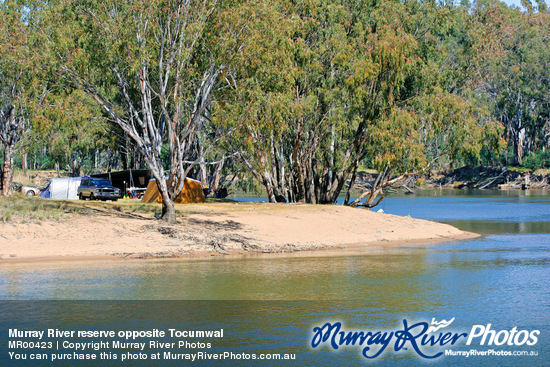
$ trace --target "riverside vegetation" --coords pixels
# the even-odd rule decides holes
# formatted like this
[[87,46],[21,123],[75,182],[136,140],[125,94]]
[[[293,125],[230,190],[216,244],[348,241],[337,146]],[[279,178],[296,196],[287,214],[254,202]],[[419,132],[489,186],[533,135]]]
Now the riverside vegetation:
[[[345,203],[369,208],[379,204],[388,186],[435,168],[448,168],[465,164],[548,167],[548,140],[550,136],[550,16],[546,2],[525,3],[525,9],[511,8],[498,1],[452,2],[414,1],[301,1],[164,0],[142,1],[110,0],[99,3],[80,0],[62,1],[6,0],[0,4],[3,22],[0,26],[0,138],[2,153],[2,194],[9,197],[14,167],[66,169],[74,175],[116,168],[150,168],[163,198],[161,217],[170,223],[176,222],[175,200],[188,176],[198,178],[215,192],[236,182],[245,189],[261,186],[271,202],[279,201],[322,204],[333,204],[338,196],[347,193]],[[354,201],[350,198],[362,166],[377,170],[377,176]]]

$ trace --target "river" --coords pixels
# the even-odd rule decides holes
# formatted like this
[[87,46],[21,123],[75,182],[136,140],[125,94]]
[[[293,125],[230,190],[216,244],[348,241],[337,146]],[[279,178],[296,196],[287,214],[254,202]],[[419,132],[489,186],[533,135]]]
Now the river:
[[[403,319],[407,324],[455,319],[447,331],[470,333],[474,325],[491,326],[491,330],[539,331],[537,344],[530,346],[518,339],[520,345],[480,345],[480,337],[468,347],[464,339],[452,346],[421,347],[419,351],[430,357],[447,349],[539,353],[535,356],[438,356],[443,366],[548,365],[550,340],[550,196],[546,192],[464,191],[422,191],[416,195],[387,197],[378,208],[388,213],[445,222],[464,230],[480,233],[481,237],[471,240],[370,249],[368,253],[338,256],[252,255],[240,258],[222,258],[195,260],[161,260],[25,263],[3,265],[0,269],[0,298],[5,311],[0,319],[3,325],[87,328],[96,330],[185,326],[190,329],[209,329],[224,328],[227,337],[213,343],[211,351],[224,351],[270,353],[296,353],[296,360],[272,364],[305,366],[320,365],[422,365],[429,362],[411,348],[394,351],[393,343],[376,358],[368,361],[361,355],[363,347],[344,346],[336,350],[326,344],[311,349],[314,327],[340,321],[346,330],[385,331],[404,330]],[[249,365],[254,363],[241,360],[225,360],[223,365]],[[0,363],[5,355],[1,350]]]

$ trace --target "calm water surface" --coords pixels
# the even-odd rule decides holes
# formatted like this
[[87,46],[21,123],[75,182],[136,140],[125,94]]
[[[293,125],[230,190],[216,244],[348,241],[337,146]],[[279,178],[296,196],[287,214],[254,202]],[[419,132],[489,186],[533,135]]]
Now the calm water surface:
[[[453,325],[456,330],[469,332],[473,324],[492,324],[494,329],[541,330],[539,341],[534,347],[492,347],[496,349],[538,351],[539,357],[479,357],[475,360],[455,357],[444,357],[444,365],[547,365],[550,342],[550,195],[544,192],[440,191],[386,198],[379,207],[388,213],[446,222],[462,229],[483,234],[480,238],[445,243],[376,249],[367,254],[330,257],[263,256],[257,255],[240,258],[218,258],[210,260],[175,260],[80,262],[5,265],[0,268],[0,300],[157,300],[153,302],[94,302],[77,305],[83,309],[70,317],[80,319],[87,318],[90,325],[113,325],[142,307],[141,322],[172,322],[185,309],[185,323],[197,326],[223,326],[234,333],[232,340],[218,347],[238,349],[297,353],[296,365],[361,365],[367,363],[360,355],[360,348],[348,348],[335,352],[326,348],[312,351],[309,347],[312,328],[330,320],[344,322],[348,329],[375,330],[396,330],[403,320],[426,321],[456,318]],[[412,353],[392,351],[374,361],[383,365],[416,365],[425,363]],[[30,307],[30,313],[46,309],[41,302],[8,303],[11,308]],[[120,313],[109,313],[104,310],[105,305],[121,309]]]

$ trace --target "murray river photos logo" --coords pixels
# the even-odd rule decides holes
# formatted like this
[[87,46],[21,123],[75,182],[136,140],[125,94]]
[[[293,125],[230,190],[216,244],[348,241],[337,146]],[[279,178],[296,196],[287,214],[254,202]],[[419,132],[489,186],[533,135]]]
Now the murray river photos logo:
[[327,322],[322,326],[314,326],[311,346],[315,348],[326,345],[335,350],[345,347],[359,347],[364,358],[372,359],[380,356],[392,346],[395,352],[407,351],[416,353],[420,357],[431,359],[441,357],[445,352],[436,347],[448,347],[464,343],[468,346],[473,345],[501,346],[505,345],[512,346],[533,346],[538,342],[539,330],[518,330],[516,326],[509,330],[492,330],[492,324],[480,325],[474,325],[469,332],[457,332],[445,330],[455,319],[437,321],[433,318],[431,324],[424,322],[409,323],[406,319],[402,320],[402,328],[389,331],[344,331],[341,322]]

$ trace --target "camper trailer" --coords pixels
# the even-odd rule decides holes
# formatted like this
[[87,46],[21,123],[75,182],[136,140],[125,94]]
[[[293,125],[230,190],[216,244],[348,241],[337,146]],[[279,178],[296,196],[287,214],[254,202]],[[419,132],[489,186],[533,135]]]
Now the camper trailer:
[[81,183],[82,177],[70,177],[66,178],[53,178],[46,187],[40,194],[39,196],[44,198],[57,199],[64,200],[62,199],[74,200],[78,200],[77,190]]

